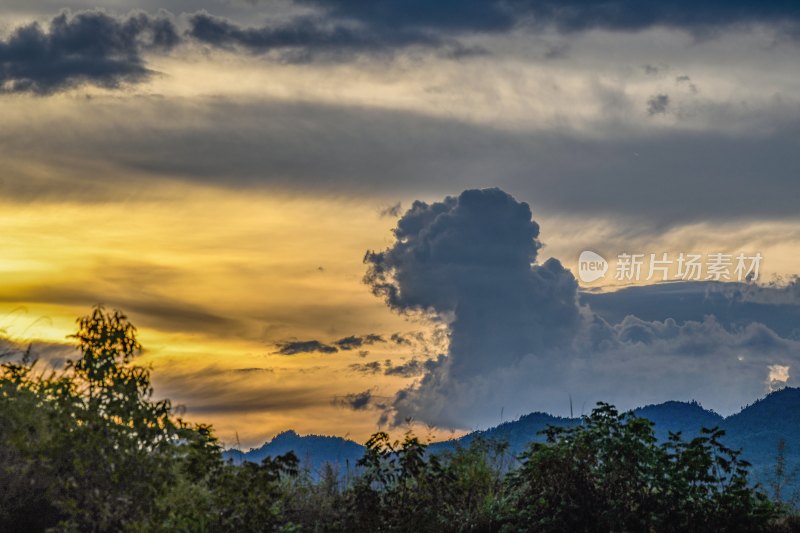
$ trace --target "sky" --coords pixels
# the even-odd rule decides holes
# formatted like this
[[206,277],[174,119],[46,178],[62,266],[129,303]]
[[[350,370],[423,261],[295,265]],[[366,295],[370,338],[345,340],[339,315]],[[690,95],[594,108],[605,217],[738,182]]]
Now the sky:
[[[439,439],[536,411],[579,415],[601,400],[626,408],[669,400],[693,400],[727,415],[778,387],[800,385],[800,288],[796,258],[800,243],[800,8],[791,2],[528,1],[174,0],[106,1],[7,0],[0,10],[0,344],[35,346],[46,365],[63,366],[76,320],[98,303],[125,311],[137,327],[158,396],[171,398],[187,419],[212,423],[223,442],[255,447],[284,429],[363,440],[380,427],[398,431],[410,420]],[[578,261],[583,250],[607,261],[605,275],[589,282]],[[681,276],[678,258],[694,255],[703,263],[698,277]],[[737,275],[738,256],[759,271]],[[666,271],[649,271],[655,259],[669,261]],[[640,260],[641,276],[619,265]]]

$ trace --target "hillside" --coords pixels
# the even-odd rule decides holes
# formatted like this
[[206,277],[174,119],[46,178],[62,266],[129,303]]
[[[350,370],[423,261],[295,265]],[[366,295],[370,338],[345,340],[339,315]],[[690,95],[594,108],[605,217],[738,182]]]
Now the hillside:
[[724,418],[713,411],[707,410],[696,402],[687,402],[670,401],[660,404],[650,405],[639,408],[634,411],[636,415],[651,420],[655,425],[654,429],[657,437],[662,441],[668,440],[669,432],[681,432],[685,438],[691,438],[698,435],[702,427],[710,428],[723,425]]
[[[746,407],[740,412],[725,418],[712,411],[705,409],[697,403],[672,401],[634,409],[635,414],[654,421],[656,436],[662,441],[667,439],[669,432],[681,432],[686,439],[698,436],[701,428],[718,426],[726,431],[724,442],[730,447],[743,449],[743,456],[753,464],[753,477],[756,482],[767,483],[773,471],[779,442],[782,438],[786,445],[786,457],[789,471],[800,465],[800,388],[786,388],[775,392]],[[353,468],[365,449],[355,442],[338,437],[309,435],[301,437],[293,431],[285,431],[261,447],[245,452],[227,450],[225,455],[236,462],[247,461],[260,462],[265,456],[274,456],[293,451],[314,476],[326,462],[337,465],[341,473]],[[434,454],[469,444],[475,438],[508,442],[510,453],[519,454],[532,441],[543,441],[542,431],[549,425],[566,426],[579,424],[581,419],[556,417],[545,413],[536,412],[485,430],[475,431],[457,439],[432,443],[429,448]],[[798,486],[796,479],[792,484]]]
[[436,453],[459,446],[465,446],[475,439],[480,438],[487,440],[499,441],[508,443],[510,452],[516,456],[525,449],[530,442],[536,441],[543,442],[546,438],[540,433],[550,426],[571,426],[579,423],[580,419],[563,418],[540,412],[536,412],[522,416],[517,420],[504,423],[490,429],[475,431],[460,438],[431,444],[430,449]]
[[727,432],[726,443],[731,447],[743,450],[743,457],[753,464],[753,475],[755,480],[764,484],[768,482],[773,473],[779,441],[783,440],[786,446],[785,451],[788,466],[793,478],[793,485],[800,487],[800,477],[797,470],[800,466],[800,388],[784,388],[748,406],[740,412],[727,418],[721,426]]
[[227,450],[224,455],[236,463],[245,461],[260,462],[266,457],[273,457],[293,451],[300,460],[303,467],[308,468],[314,477],[325,463],[330,463],[338,466],[343,473],[348,467],[352,468],[363,454],[364,447],[358,443],[339,437],[314,435],[300,436],[295,431],[289,430],[277,435],[270,441],[258,448],[254,448],[246,452],[235,450]]

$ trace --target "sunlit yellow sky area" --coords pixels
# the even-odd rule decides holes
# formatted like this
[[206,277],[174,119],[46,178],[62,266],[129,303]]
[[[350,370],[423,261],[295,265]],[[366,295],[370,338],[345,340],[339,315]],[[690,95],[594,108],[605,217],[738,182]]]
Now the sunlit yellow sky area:
[[[351,412],[336,404],[336,399],[364,389],[388,398],[415,379],[352,371],[351,365],[430,358],[447,348],[442,343],[411,347],[380,344],[335,354],[280,355],[276,345],[285,340],[320,339],[326,342],[352,335],[432,332],[432,326],[419,318],[405,317],[388,309],[362,282],[364,251],[388,247],[395,218],[384,212],[393,198],[318,197],[277,192],[241,192],[177,184],[158,187],[137,198],[93,203],[48,200],[26,205],[4,202],[0,219],[2,249],[0,303],[3,331],[16,341],[64,343],[75,328],[75,320],[97,303],[125,311],[138,328],[145,350],[138,362],[152,365],[156,392],[185,407],[187,419],[212,422],[224,441],[254,445],[289,427],[301,432],[345,435],[362,440],[378,427],[376,411]],[[763,237],[774,231],[792,231],[774,224],[738,232],[733,227],[717,233],[704,225],[675,228],[657,242],[642,239],[640,249],[741,249],[762,251],[766,258],[763,277],[790,276],[795,241]],[[560,257],[574,272],[578,252],[594,242],[623,244],[627,239],[607,227],[577,228],[553,218],[552,227],[562,227],[561,233],[548,231],[547,217],[539,219],[544,228],[545,254]],[[441,428],[433,433],[444,437],[461,428]]]
[[[14,2],[0,9],[0,328],[4,340],[37,346],[46,365],[61,366],[77,319],[97,304],[124,311],[137,327],[144,350],[137,362],[151,366],[156,396],[171,398],[188,420],[211,422],[225,445],[257,446],[283,430],[346,436],[362,442],[379,427],[391,426],[386,413],[409,412],[438,439],[540,410],[567,415],[570,394],[590,403],[612,396],[624,407],[671,399],[694,399],[727,414],[776,385],[795,384],[798,330],[791,330],[799,297],[794,284],[800,247],[798,136],[800,121],[799,42],[769,21],[697,35],[693,29],[655,23],[634,30],[601,25],[568,32],[559,25],[515,23],[504,29],[420,26],[442,38],[367,49],[332,42],[258,46],[247,40],[216,43],[193,32],[193,13],[202,9],[244,28],[287,19],[326,3],[231,2],[105,5],[105,25],[127,18],[132,7],[176,25],[176,42],[166,47],[152,43],[90,56],[90,61],[130,61],[125,74],[65,73],[73,62],[36,63],[39,71],[12,57],[17,30],[38,20],[44,40],[59,46],[50,22],[63,7],[76,33],[88,5]],[[502,341],[482,360],[498,362],[490,373],[438,373],[439,355],[452,356],[448,340],[462,308],[403,313],[365,284],[365,253],[403,245],[393,232],[418,199],[431,205],[467,190],[495,187],[528,204],[540,231],[535,267],[554,257],[576,277],[580,252],[591,249],[612,261],[620,253],[758,253],[764,256],[756,286],[775,291],[734,300],[766,306],[708,319],[687,298],[679,309],[648,300],[593,300],[575,302],[576,332],[569,350],[556,343],[507,362]],[[617,280],[611,275],[595,283],[579,282],[581,294],[608,294],[635,285],[651,294],[656,280]],[[573,347],[590,338],[594,305],[615,337],[596,352]],[[307,340],[338,350],[287,353],[286,345]],[[656,333],[644,340],[627,336],[634,318]],[[714,348],[674,340],[701,332]],[[403,403],[402,390],[413,390],[413,407]],[[361,345],[335,344],[354,335]]]

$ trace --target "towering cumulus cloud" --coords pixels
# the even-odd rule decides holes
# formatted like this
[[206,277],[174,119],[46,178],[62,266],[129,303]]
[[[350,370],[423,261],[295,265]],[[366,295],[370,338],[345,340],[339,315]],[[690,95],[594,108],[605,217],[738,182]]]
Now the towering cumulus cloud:
[[499,189],[467,190],[458,197],[431,204],[417,201],[399,221],[395,233],[396,243],[384,252],[369,252],[364,259],[369,266],[365,279],[375,294],[384,297],[389,306],[399,311],[415,311],[432,313],[450,322],[450,341],[449,356],[437,373],[446,372],[448,380],[467,381],[498,368],[518,363],[524,356],[560,348],[564,349],[574,336],[579,323],[579,314],[576,299],[577,284],[572,274],[555,259],[549,259],[540,265],[534,264],[541,245],[538,240],[539,226],[532,219],[530,208]]
[[579,303],[576,279],[555,258],[537,262],[541,246],[538,224],[533,221],[530,208],[499,189],[470,190],[436,203],[416,202],[397,222],[394,245],[383,251],[366,253],[366,284],[394,310],[404,313],[420,313],[449,325],[450,341],[447,356],[428,364],[420,381],[398,393],[389,414],[397,423],[409,417],[441,426],[460,427],[496,422],[501,409],[563,411],[570,394],[583,402],[605,401],[639,403],[674,398],[712,400],[710,407],[733,408],[758,396],[775,383],[769,368],[788,367],[787,385],[797,358],[798,341],[783,338],[762,324],[753,324],[743,329],[728,329],[709,316],[701,321],[646,321],[630,316],[612,324]]
[[542,245],[538,242],[539,226],[532,220],[529,205],[518,202],[499,189],[465,191],[458,197],[431,204],[416,202],[400,220],[395,231],[396,243],[386,251],[366,254],[365,261],[370,265],[365,281],[395,310],[433,312],[442,317],[451,317],[450,372],[457,377],[468,377],[518,361],[522,356],[556,346],[570,338],[578,322],[575,278],[556,259],[549,259],[541,265],[532,266]]

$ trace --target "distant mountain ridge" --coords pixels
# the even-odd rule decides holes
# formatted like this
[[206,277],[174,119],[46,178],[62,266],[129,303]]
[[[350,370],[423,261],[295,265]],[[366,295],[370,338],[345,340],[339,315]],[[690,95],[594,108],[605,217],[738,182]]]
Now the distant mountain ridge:
[[[653,421],[657,438],[662,441],[666,440],[670,432],[681,432],[687,440],[698,435],[703,427],[719,427],[727,432],[722,441],[729,447],[743,449],[743,457],[753,464],[753,477],[756,482],[766,483],[774,467],[779,440],[783,439],[786,445],[786,460],[790,472],[796,467],[800,470],[800,388],[785,388],[770,394],[728,417],[723,417],[695,402],[668,401],[664,403],[644,406],[633,410],[637,415]],[[227,450],[225,456],[238,463],[244,461],[260,462],[264,457],[280,455],[292,450],[314,478],[325,463],[332,463],[341,472],[354,471],[357,460],[363,455],[364,447],[354,441],[338,437],[313,435],[301,436],[292,430],[281,433],[260,447],[249,451]],[[539,412],[535,412],[492,428],[472,432],[457,439],[431,443],[429,450],[435,454],[467,445],[476,438],[508,442],[510,453],[518,455],[533,441],[543,442],[545,436],[538,434],[549,426],[573,426],[580,423],[580,418],[565,418]],[[794,480],[793,486],[800,489],[800,483]]]
[[231,459],[237,464],[245,461],[260,462],[266,457],[274,457],[293,451],[300,461],[302,465],[314,471],[322,467],[325,463],[329,463],[347,468],[348,465],[354,467],[359,458],[363,455],[364,446],[353,441],[339,437],[315,435],[300,436],[294,430],[287,430],[277,435],[271,440],[260,447],[244,452],[237,450],[228,450],[224,452],[225,457]]

